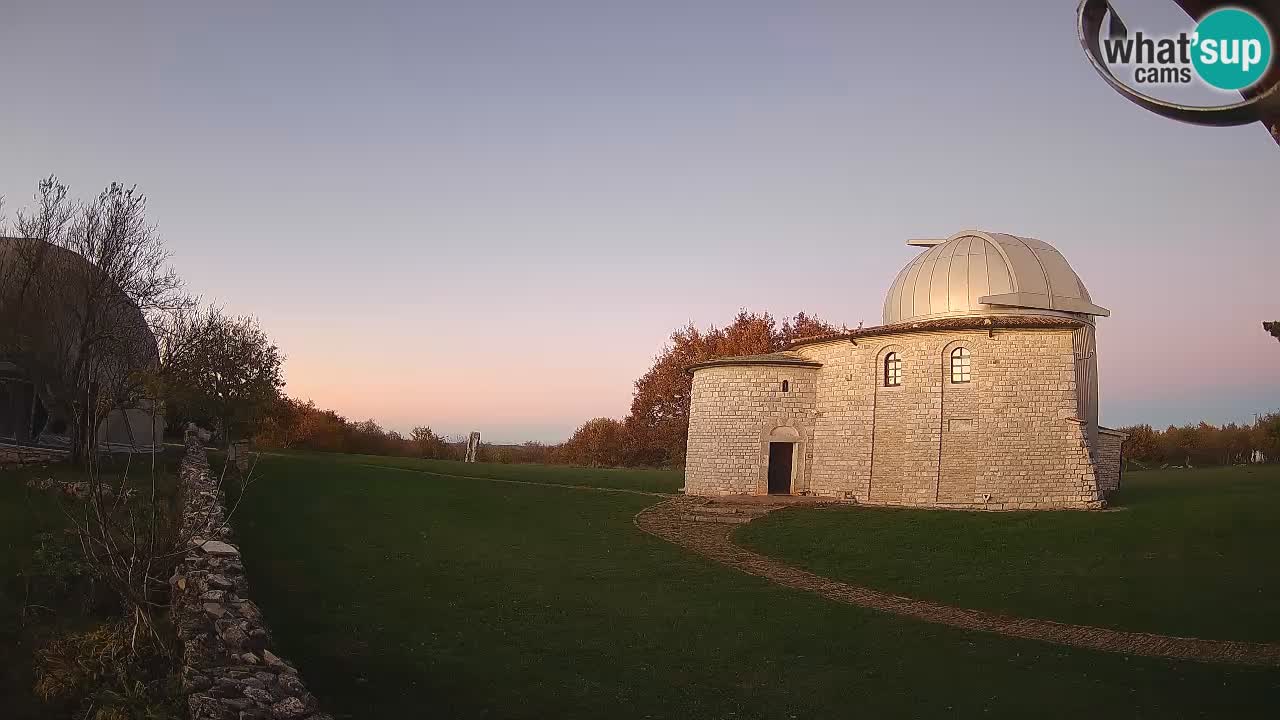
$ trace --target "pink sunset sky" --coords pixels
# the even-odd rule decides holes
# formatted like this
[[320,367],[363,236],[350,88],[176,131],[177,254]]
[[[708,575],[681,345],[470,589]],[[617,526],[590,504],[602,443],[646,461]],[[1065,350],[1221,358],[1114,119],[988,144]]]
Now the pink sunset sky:
[[[254,314],[287,354],[288,392],[357,419],[372,418],[401,432],[420,424],[454,435],[478,428],[491,441],[561,440],[588,417],[625,415],[633,386],[673,329],[687,322],[725,324],[739,308],[790,315],[801,309],[835,323],[878,325],[884,292],[915,251],[903,241],[975,228],[1038,237],[1061,250],[1112,317],[1099,320],[1101,416],[1106,425],[1241,421],[1280,407],[1280,344],[1262,331],[1260,321],[1280,318],[1280,202],[1275,202],[1280,150],[1260,126],[1209,130],[1166,121],[1126,103],[1093,74],[1075,38],[1074,3],[890,3],[872,13],[829,2],[449,3],[271,4],[30,3],[10,10],[1,31],[0,189],[8,218],[27,203],[39,178],[54,172],[83,196],[116,179],[139,185],[190,289],[237,312]],[[1118,3],[1154,25],[1178,22],[1177,10],[1155,1]]]

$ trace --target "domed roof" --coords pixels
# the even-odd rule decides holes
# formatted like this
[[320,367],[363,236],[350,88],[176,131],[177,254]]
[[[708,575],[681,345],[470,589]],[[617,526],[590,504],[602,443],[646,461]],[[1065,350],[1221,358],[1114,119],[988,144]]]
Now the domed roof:
[[[82,342],[79,318],[86,317],[84,285],[99,271],[94,265],[74,251],[42,240],[0,236],[0,306],[8,313],[16,312],[21,303],[15,302],[16,280],[33,272],[48,280],[25,288],[29,302],[23,318],[5,317],[11,325],[6,330],[19,329],[18,333],[0,333],[0,357],[15,358],[23,354],[44,356],[46,362],[60,362]],[[113,328],[111,342],[100,352],[106,367],[116,367],[126,371],[155,366],[160,362],[156,340],[141,310],[117,288],[112,301],[99,309],[97,321]],[[99,300],[107,295],[100,293]]]
[[907,244],[930,248],[909,263],[898,275],[887,294],[883,311],[883,322],[887,325],[917,320],[968,315],[1005,315],[1009,314],[1064,315],[1086,320],[1086,316],[1108,316],[1110,311],[1093,304],[1083,283],[1062,254],[1049,244],[1036,239],[978,231],[963,231],[945,240],[911,240]]

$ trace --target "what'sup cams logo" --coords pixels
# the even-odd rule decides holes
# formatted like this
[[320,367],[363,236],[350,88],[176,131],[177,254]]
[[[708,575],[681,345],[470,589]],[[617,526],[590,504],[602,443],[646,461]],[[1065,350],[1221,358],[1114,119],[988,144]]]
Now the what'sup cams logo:
[[1258,82],[1269,67],[1272,57],[1272,42],[1267,28],[1259,18],[1249,11],[1237,8],[1222,8],[1209,13],[1189,32],[1185,31],[1171,37],[1150,37],[1140,30],[1132,35],[1115,33],[1102,41],[1105,60],[1111,68],[1126,67],[1131,70],[1133,83],[1143,85],[1190,85],[1196,76],[1210,86],[1223,90],[1242,90]]
[[[1211,0],[1193,3],[1205,10],[1195,25],[1175,34],[1150,34],[1139,30],[1131,34],[1107,0],[1081,0],[1077,21],[1080,42],[1098,74],[1119,93],[1136,104],[1162,116],[1194,124],[1224,126],[1263,122],[1280,143],[1280,72],[1274,71],[1274,29],[1280,22],[1280,3],[1267,0],[1241,0],[1251,8],[1238,7]],[[1223,105],[1203,106],[1171,102],[1149,94],[1144,88],[1195,85],[1239,93],[1244,99]],[[1192,4],[1173,0],[1185,8]],[[1109,25],[1104,38],[1104,23]]]

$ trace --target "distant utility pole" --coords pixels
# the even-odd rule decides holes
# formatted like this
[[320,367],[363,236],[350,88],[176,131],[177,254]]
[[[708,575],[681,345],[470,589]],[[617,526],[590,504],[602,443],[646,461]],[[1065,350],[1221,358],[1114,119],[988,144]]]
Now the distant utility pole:
[[464,462],[472,463],[476,461],[476,456],[480,440],[480,431],[472,431],[469,437]]

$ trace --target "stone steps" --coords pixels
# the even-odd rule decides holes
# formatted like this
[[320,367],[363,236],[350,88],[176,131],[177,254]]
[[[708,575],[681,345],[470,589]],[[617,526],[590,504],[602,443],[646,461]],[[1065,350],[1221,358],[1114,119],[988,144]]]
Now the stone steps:
[[706,514],[733,515],[747,515],[755,517],[763,515],[770,511],[769,507],[753,506],[747,507],[728,505],[709,504],[696,508],[694,512]]
[[818,506],[832,503],[832,499],[806,496],[757,495],[737,495],[710,498],[697,504],[686,501],[680,511],[679,519],[690,522],[737,524],[743,524],[781,508],[797,505]]
[[752,515],[726,514],[705,514],[697,512],[682,513],[679,518],[684,521],[710,523],[735,524],[741,524],[749,522],[757,516]]

